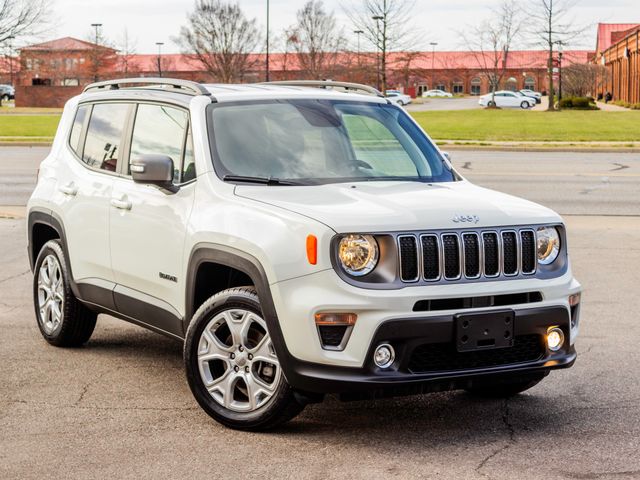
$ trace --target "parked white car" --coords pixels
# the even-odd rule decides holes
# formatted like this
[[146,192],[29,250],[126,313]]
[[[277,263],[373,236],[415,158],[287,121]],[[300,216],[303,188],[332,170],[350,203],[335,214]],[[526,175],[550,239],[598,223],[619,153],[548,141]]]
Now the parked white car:
[[519,92],[524,95],[535,99],[537,104],[541,103],[542,94],[539,92],[534,91],[529,89],[523,89],[519,91]]
[[429,90],[424,92],[423,91],[422,97],[425,98],[435,98],[439,97],[444,98],[450,98],[454,96],[450,93],[442,90]]
[[410,104],[412,100],[411,96],[402,93],[402,92],[394,90],[386,90],[386,98],[400,106],[404,106]]
[[484,107],[496,106],[500,108],[517,108],[528,109],[534,107],[536,104],[536,100],[530,97],[525,96],[517,92],[504,90],[495,92],[495,100],[491,93],[481,96],[478,103]]
[[[77,347],[89,341],[99,313],[115,316],[182,342],[186,377],[196,401],[212,418],[232,428],[263,431],[294,418],[308,403],[321,401],[326,393],[350,398],[459,389],[487,396],[509,396],[531,388],[553,370],[570,367],[576,359],[581,287],[573,276],[569,260],[566,229],[559,214],[535,203],[473,185],[456,170],[414,119],[370,87],[326,81],[295,81],[256,85],[208,85],[176,79],[124,79],[95,83],[67,102],[50,153],[41,163],[37,183],[27,207],[28,247],[37,325],[46,342],[59,347]],[[562,389],[562,378],[550,386]]]

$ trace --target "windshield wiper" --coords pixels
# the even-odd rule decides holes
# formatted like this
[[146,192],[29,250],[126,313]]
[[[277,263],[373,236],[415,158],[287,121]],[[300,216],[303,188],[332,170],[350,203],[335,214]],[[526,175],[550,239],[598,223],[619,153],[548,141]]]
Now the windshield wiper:
[[292,185],[304,185],[300,182],[285,180],[281,180],[277,178],[271,177],[246,176],[238,175],[226,175],[223,177],[223,181],[232,181],[252,183],[262,184],[269,185],[283,185],[287,186]]

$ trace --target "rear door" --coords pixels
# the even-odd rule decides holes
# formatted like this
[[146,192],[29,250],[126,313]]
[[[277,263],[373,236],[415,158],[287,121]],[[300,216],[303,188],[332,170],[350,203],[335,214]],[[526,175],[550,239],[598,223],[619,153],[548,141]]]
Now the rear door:
[[[115,178],[110,213],[110,227],[112,264],[117,285],[114,294],[117,307],[120,312],[146,324],[177,335],[183,335],[181,320],[184,308],[184,280],[181,276],[183,261],[183,253],[187,224],[193,205],[196,177],[188,110],[170,105],[139,103],[133,121],[129,155],[122,166],[121,177]],[[178,191],[173,193],[152,185],[135,183],[130,176],[129,162],[143,154],[155,154],[168,155],[174,161],[174,184],[180,187]]]
[[58,184],[53,199],[62,217],[73,275],[83,299],[112,309],[113,305],[110,291],[115,283],[111,263],[109,239],[109,203],[120,157],[126,122],[131,105],[126,103],[81,104],[77,111],[66,148],[61,153],[66,157],[58,173]]

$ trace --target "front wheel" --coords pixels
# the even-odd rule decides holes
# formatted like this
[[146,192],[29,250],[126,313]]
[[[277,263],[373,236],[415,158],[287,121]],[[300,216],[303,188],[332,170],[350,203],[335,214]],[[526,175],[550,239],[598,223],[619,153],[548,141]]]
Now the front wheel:
[[528,102],[524,102],[524,100],[521,104],[521,108],[523,109],[527,109],[531,107],[531,106]]
[[187,379],[192,392],[201,407],[215,420],[230,428],[255,431],[271,429],[295,417],[305,407],[297,401],[284,375],[265,321],[256,291],[251,286],[226,290],[211,297],[196,312],[188,329],[184,349],[184,357]]

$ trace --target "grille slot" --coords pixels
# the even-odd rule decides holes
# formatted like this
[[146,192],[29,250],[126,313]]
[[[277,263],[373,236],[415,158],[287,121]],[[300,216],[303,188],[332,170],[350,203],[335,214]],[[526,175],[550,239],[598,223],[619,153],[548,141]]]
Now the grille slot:
[[474,233],[465,233],[463,236],[464,260],[465,276],[468,278],[478,278],[480,275],[480,252],[478,235]]
[[460,259],[460,247],[458,237],[456,234],[446,234],[442,236],[443,248],[444,270],[444,277],[449,280],[456,279],[461,276]]
[[536,361],[542,358],[544,354],[544,347],[540,336],[536,334],[529,335],[515,336],[513,347],[458,353],[453,343],[426,344],[416,347],[410,358],[408,369],[411,373],[422,373],[487,368],[503,365]]
[[335,348],[339,347],[342,343],[346,333],[349,327],[345,325],[323,325],[318,327],[319,332],[321,341],[324,347],[333,347]]
[[515,232],[511,231],[502,232],[503,252],[503,271],[505,275],[513,275],[517,274],[518,268],[518,257],[517,237]]
[[536,251],[536,242],[534,230],[522,230],[520,233],[521,238],[522,258],[522,273],[527,274],[535,273],[537,264]]
[[419,277],[418,248],[416,236],[399,236],[398,240],[400,260],[400,272],[401,280],[405,282],[410,282],[417,281]]
[[439,233],[413,233],[401,234],[397,236],[400,278],[404,282],[438,282],[460,280],[473,280],[485,278],[499,278],[535,274],[537,269],[536,236],[535,231],[532,227],[514,228],[510,228],[492,230],[472,229],[468,231]]
[[421,238],[423,262],[423,273],[425,280],[433,281],[440,279],[440,255],[438,237],[435,235],[423,235]]

